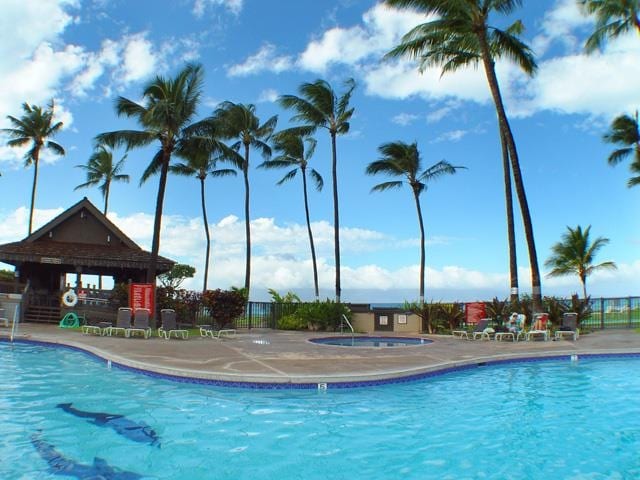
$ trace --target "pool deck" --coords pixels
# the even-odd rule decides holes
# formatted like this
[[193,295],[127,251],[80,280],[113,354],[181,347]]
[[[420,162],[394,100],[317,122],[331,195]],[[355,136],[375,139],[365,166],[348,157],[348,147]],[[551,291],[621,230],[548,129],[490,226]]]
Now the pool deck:
[[[467,341],[444,335],[421,335],[434,342],[424,345],[389,348],[343,347],[312,344],[307,339],[336,335],[322,332],[288,332],[268,330],[239,331],[235,338],[218,339],[191,337],[187,340],[166,340],[155,337],[148,339],[85,335],[78,331],[61,329],[56,326],[37,324],[20,324],[16,339],[45,342],[76,347],[117,364],[167,375],[228,382],[279,384],[355,383],[393,379],[496,361],[564,355],[640,353],[640,335],[632,330],[605,330],[583,335],[575,342],[570,340],[525,342]],[[0,328],[0,339],[9,337],[8,328]]]

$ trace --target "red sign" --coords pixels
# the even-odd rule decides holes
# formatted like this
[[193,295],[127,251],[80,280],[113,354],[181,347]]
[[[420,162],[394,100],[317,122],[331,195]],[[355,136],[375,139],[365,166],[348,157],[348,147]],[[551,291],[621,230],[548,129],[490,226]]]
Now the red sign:
[[486,317],[486,308],[484,302],[474,302],[470,303],[465,303],[466,324],[476,324],[482,319]]
[[133,283],[130,284],[129,299],[129,305],[134,312],[138,309],[144,308],[149,310],[152,316],[154,313],[154,302],[155,298],[154,291],[154,284],[137,284]]

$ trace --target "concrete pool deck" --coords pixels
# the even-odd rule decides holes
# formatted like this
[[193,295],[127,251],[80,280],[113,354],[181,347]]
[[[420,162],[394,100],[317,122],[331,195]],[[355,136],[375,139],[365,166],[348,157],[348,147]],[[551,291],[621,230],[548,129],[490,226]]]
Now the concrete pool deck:
[[[221,340],[191,336],[188,340],[165,340],[154,336],[150,339],[85,335],[78,331],[62,329],[54,325],[20,324],[16,339],[45,342],[76,347],[102,358],[125,366],[173,376],[230,382],[297,384],[363,382],[405,377],[481,363],[498,361],[561,355],[640,353],[640,335],[632,330],[605,330],[583,335],[575,342],[571,340],[526,342],[467,341],[444,335],[420,335],[434,342],[426,345],[387,348],[341,347],[313,344],[307,339],[336,335],[324,332],[291,332],[267,330],[239,331],[236,337]],[[8,339],[9,329],[0,327],[0,338]]]

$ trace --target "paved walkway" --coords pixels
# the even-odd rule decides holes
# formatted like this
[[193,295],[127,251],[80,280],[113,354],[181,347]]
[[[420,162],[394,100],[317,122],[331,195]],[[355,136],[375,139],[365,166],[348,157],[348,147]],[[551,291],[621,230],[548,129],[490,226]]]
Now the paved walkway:
[[[155,337],[150,339],[94,336],[49,325],[21,324],[16,338],[63,344],[80,348],[107,360],[131,367],[177,376],[237,382],[282,383],[313,383],[357,382],[395,378],[484,362],[529,357],[594,353],[640,353],[640,335],[631,330],[609,330],[583,335],[576,343],[571,340],[527,342],[470,341],[457,339],[450,336],[423,335],[434,342],[426,345],[390,348],[339,347],[313,344],[307,339],[331,334],[261,330],[242,331],[234,338],[220,340],[208,338],[191,337],[187,340],[166,340]],[[0,337],[8,337],[8,329],[0,327]]]

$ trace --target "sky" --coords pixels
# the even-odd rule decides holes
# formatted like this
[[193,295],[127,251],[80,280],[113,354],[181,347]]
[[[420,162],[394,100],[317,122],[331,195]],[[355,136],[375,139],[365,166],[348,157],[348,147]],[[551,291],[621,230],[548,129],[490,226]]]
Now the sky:
[[[73,190],[87,179],[78,165],[86,164],[94,148],[94,137],[101,132],[137,127],[130,119],[116,117],[114,102],[119,95],[140,102],[144,86],[157,75],[173,76],[188,62],[202,63],[206,75],[198,119],[209,115],[222,100],[254,105],[262,121],[278,114],[278,130],[291,126],[292,113],[279,107],[278,95],[297,94],[300,84],[324,78],[340,93],[349,77],[357,84],[351,103],[355,110],[348,133],[337,138],[343,301],[381,303],[418,299],[419,233],[415,204],[408,188],[371,194],[371,187],[390,178],[366,176],[366,166],[379,158],[378,146],[391,141],[417,142],[425,168],[443,159],[465,169],[430,183],[421,198],[427,237],[426,299],[436,301],[505,298],[509,295],[508,262],[502,168],[495,111],[482,68],[441,75],[437,68],[419,71],[414,61],[382,59],[410,28],[429,19],[415,12],[393,10],[374,0],[9,0],[0,0],[0,128],[8,128],[7,115],[20,116],[22,102],[44,105],[55,98],[57,117],[65,127],[54,139],[67,149],[64,158],[45,153],[41,161],[36,200],[35,229],[86,196],[101,210],[104,201],[98,188]],[[611,168],[605,160],[615,147],[601,140],[613,118],[640,108],[640,36],[633,32],[605,45],[603,51],[587,56],[582,46],[594,23],[580,12],[574,0],[529,0],[509,18],[491,18],[501,28],[520,18],[526,27],[523,38],[533,49],[539,68],[533,79],[508,62],[498,62],[497,71],[518,149],[532,220],[545,295],[567,296],[582,290],[576,277],[547,278],[544,263],[568,226],[592,226],[592,235],[611,239],[595,260],[616,262],[618,270],[593,273],[587,284],[591,296],[628,296],[640,293],[640,224],[637,219],[640,188],[627,189],[628,162]],[[267,288],[312,298],[313,281],[300,178],[277,187],[284,172],[256,168],[264,160],[254,153],[251,163],[252,300],[268,300]],[[227,288],[244,284],[244,190],[241,176],[206,180],[207,207],[212,237],[209,288]],[[197,179],[170,176],[164,206],[160,254],[196,268],[196,276],[185,283],[186,288],[202,289],[205,242]],[[139,180],[155,149],[129,151],[124,170],[132,182],[112,185],[108,217],[142,248],[150,249],[158,176],[139,186]],[[6,137],[0,137],[0,244],[25,238],[34,168],[24,168],[23,150],[6,147]],[[309,192],[312,226],[318,253],[321,297],[334,296],[333,217],[330,140],[325,130],[316,134],[318,146],[310,164],[325,177],[325,189]],[[530,291],[530,269],[518,205],[516,229],[520,291]]]

